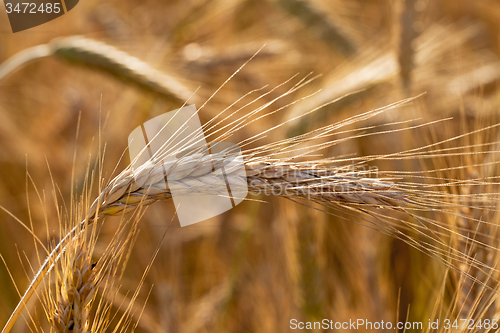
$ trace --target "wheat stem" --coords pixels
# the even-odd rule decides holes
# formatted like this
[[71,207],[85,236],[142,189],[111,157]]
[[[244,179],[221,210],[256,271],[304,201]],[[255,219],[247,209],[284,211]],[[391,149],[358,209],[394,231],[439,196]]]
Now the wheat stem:
[[52,48],[48,45],[40,45],[30,48],[26,49],[20,52],[0,65],[0,81],[1,81],[14,72],[20,68],[36,60],[47,57],[53,54]]

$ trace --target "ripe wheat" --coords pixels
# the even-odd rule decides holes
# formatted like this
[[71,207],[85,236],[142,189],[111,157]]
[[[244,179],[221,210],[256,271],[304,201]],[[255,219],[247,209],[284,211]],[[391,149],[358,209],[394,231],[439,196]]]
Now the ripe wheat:
[[[136,169],[129,168],[116,177],[102,192],[91,206],[85,219],[68,233],[48,256],[4,328],[2,332],[8,332],[24,307],[26,301],[30,298],[73,239],[78,238],[88,225],[100,220],[106,216],[124,214],[157,201],[171,198],[170,188],[166,187],[165,172],[170,186],[175,186],[192,196],[194,191],[204,194],[209,193],[216,194],[220,189],[213,185],[220,183],[218,176],[212,173],[212,167],[219,168],[228,162],[229,158],[222,154],[214,154],[202,159],[189,156],[167,164],[153,159]],[[357,205],[361,204],[382,207],[399,207],[405,202],[404,194],[394,190],[395,185],[385,180],[368,178],[362,173],[340,171],[335,169],[319,168],[313,164],[285,163],[278,161],[258,161],[254,159],[245,162],[249,189],[259,193],[268,192],[290,198],[301,198],[318,202]],[[227,176],[232,184],[239,184],[246,187],[246,181],[228,171]]]
[[119,79],[136,85],[143,89],[157,93],[166,98],[178,102],[182,102],[191,98],[192,93],[184,85],[174,78],[155,69],[147,63],[116,48],[107,44],[91,39],[80,37],[74,37],[59,38],[52,40],[50,43],[33,47],[22,51],[0,65],[0,82],[12,73],[28,63],[50,56],[55,56],[61,59],[77,64],[93,68],[107,73]]
[[89,319],[91,304],[97,290],[97,286],[99,282],[99,277],[97,273],[98,268],[93,264],[87,243],[83,241],[83,235],[79,235],[66,249],[64,257],[61,261],[61,271],[58,273],[56,298],[55,300],[54,309],[50,318],[52,325],[56,332],[88,332],[90,324]]
[[[378,230],[400,239],[443,262],[466,278],[465,290],[475,283],[485,283],[478,276],[497,272],[487,260],[483,260],[466,251],[468,244],[494,252],[498,250],[488,244],[489,235],[483,235],[486,240],[478,240],[473,237],[474,232],[483,232],[476,227],[484,213],[489,210],[495,196],[489,193],[478,194],[472,202],[462,202],[469,194],[455,195],[436,189],[435,184],[428,185],[401,179],[407,177],[436,180],[431,176],[416,176],[409,173],[386,173],[387,177],[372,177],[367,171],[353,171],[346,167],[334,168],[333,164],[342,165],[342,161],[328,158],[316,160],[307,156],[321,149],[334,145],[336,141],[316,145],[312,144],[304,151],[296,151],[294,157],[302,157],[305,162],[292,162],[290,158],[275,158],[273,151],[284,145],[307,144],[318,138],[323,140],[342,127],[377,115],[382,111],[374,111],[347,120],[341,123],[319,129],[298,137],[244,152],[246,177],[227,172],[230,183],[249,188],[251,192],[282,196],[288,199],[321,204],[326,211],[330,207],[372,217],[372,225]],[[68,249],[74,259],[67,261],[72,266],[63,277],[60,293],[62,300],[54,313],[53,324],[56,330],[63,331],[71,326],[86,329],[89,302],[93,295],[97,283],[90,263],[82,253],[75,255],[71,249],[78,243],[87,227],[109,216],[125,214],[159,201],[170,199],[172,187],[189,195],[204,194],[219,194],[221,179],[211,171],[226,166],[231,158],[222,153],[203,156],[189,156],[165,163],[164,158],[175,154],[179,151],[164,151],[141,166],[124,170],[105,187],[90,207],[84,217],[59,243],[44,262],[2,331],[9,332],[25,305],[54,266]],[[71,38],[54,41],[48,48],[38,48],[38,56],[54,54],[82,63],[92,64],[115,75],[124,77],[153,90],[159,89],[155,82],[170,82],[154,79],[155,74],[141,64],[100,43],[82,39]],[[434,144],[424,148],[385,156],[367,156],[357,160],[360,164],[371,160],[427,158],[459,155],[460,151],[429,150]],[[457,230],[451,230],[447,223],[428,217],[424,214],[437,211],[458,218]],[[255,112],[238,119],[234,128],[226,129],[222,137],[227,137],[240,128],[249,124]],[[463,187],[471,184],[460,180],[442,178],[437,187],[452,184]],[[447,241],[450,233],[457,238],[457,245],[451,247]],[[186,99],[186,94],[173,92],[178,99]],[[479,215],[471,215],[467,209],[476,209]],[[82,296],[82,300],[78,300],[75,310],[75,295]],[[10,71],[0,68],[0,77]],[[83,279],[77,283],[72,283],[75,276]],[[168,88],[165,94],[171,94],[175,89]],[[463,308],[470,310],[470,303]],[[11,70],[24,61],[19,61]],[[299,88],[299,83],[290,92]],[[26,56],[26,61],[34,59]],[[457,213],[459,206],[464,208]]]

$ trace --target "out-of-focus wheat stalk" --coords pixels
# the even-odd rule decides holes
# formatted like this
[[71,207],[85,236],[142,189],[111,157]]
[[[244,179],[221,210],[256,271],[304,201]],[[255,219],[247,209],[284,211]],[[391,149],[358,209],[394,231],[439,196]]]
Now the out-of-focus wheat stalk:
[[[376,42],[362,49],[344,65],[326,75],[320,92],[307,99],[304,104],[294,106],[286,117],[293,118],[301,114],[303,109],[312,109],[331,100],[350,93],[358,92],[330,107],[342,109],[362,96],[372,95],[373,88],[387,86],[391,90],[397,89],[390,84],[395,81],[399,90],[400,82],[409,82],[411,71],[411,91],[428,94],[425,98],[433,99],[432,111],[458,109],[462,100],[467,100],[478,87],[485,86],[494,82],[500,77],[500,63],[494,55],[486,51],[480,54],[476,46],[463,55],[463,63],[473,62],[478,58],[485,59],[478,65],[469,70],[466,66],[463,69],[450,60],[450,53],[464,45],[480,43],[484,31],[480,25],[473,23],[448,23],[444,21],[433,24],[417,34],[410,22],[408,27],[400,26],[408,31],[400,31],[396,48],[390,48],[388,41]],[[304,118],[301,122],[291,125],[289,132],[294,135],[305,132],[315,127],[313,119]],[[437,70],[444,72],[441,76],[436,74]]]
[[230,47],[223,50],[216,50],[212,48],[206,47],[193,43],[184,47],[183,52],[183,57],[189,66],[199,69],[207,70],[221,66],[238,65],[246,61],[251,58],[258,59],[272,58],[285,53],[287,51],[286,43],[280,40],[270,40],[265,43],[265,47],[255,54],[255,51],[261,48],[263,44],[261,43],[252,43],[242,44]]
[[277,4],[285,11],[300,20],[306,28],[315,34],[334,50],[340,51],[343,55],[348,56],[354,54],[357,50],[352,40],[340,23],[335,21],[330,18],[315,4],[307,0],[276,0]]
[[54,56],[67,61],[105,72],[121,80],[134,84],[147,91],[155,92],[168,99],[181,103],[189,99],[193,100],[192,92],[176,79],[155,69],[145,62],[122,51],[110,45],[92,39],[76,36],[71,37],[53,39],[49,44],[36,46],[22,51],[0,65],[0,81],[4,80],[7,76],[29,63],[50,56]]
[[415,45],[414,41],[417,36],[416,24],[418,19],[417,14],[417,9],[415,8],[417,1],[415,0],[407,0],[400,2],[401,8],[398,8],[399,14],[398,44],[397,53],[401,81],[407,95],[410,91],[411,77],[414,65],[414,51]]

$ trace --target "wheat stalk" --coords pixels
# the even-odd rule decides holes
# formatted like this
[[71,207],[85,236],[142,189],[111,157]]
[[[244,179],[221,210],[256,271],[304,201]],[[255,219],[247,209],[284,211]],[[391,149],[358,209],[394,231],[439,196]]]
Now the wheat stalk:
[[329,46],[333,49],[340,52],[345,56],[351,56],[357,51],[355,44],[347,33],[342,25],[329,18],[319,6],[308,0],[276,0],[276,2],[281,8],[301,21],[305,27],[320,38]]
[[411,78],[414,65],[414,61],[415,45],[414,41],[418,34],[415,28],[415,25],[417,21],[416,0],[406,0],[401,3],[402,8],[400,10],[399,16],[398,42],[397,55],[400,72],[399,75],[406,94],[408,94],[411,90]]
[[92,39],[76,36],[62,38],[57,38],[46,44],[29,48],[15,55],[0,65],[0,81],[27,64],[46,57],[55,56],[61,59],[105,72],[125,82],[134,84],[145,90],[157,93],[166,98],[181,103],[191,98],[193,93],[181,83],[172,77],[157,70],[145,62],[122,51],[110,45]]

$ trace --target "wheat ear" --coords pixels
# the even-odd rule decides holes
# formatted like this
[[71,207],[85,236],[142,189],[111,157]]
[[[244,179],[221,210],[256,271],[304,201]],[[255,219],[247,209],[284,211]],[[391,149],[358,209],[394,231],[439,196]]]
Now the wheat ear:
[[36,46],[25,50],[15,55],[0,65],[0,81],[23,66],[36,60],[51,56],[55,56],[67,61],[99,70],[107,73],[123,81],[134,84],[145,90],[157,93],[166,98],[178,102],[182,103],[192,97],[192,92],[174,78],[155,69],[143,61],[105,43],[90,39],[77,36],[62,38],[57,38],[53,40],[48,44]]
[[91,305],[94,298],[99,280],[98,269],[91,261],[91,254],[88,247],[88,243],[83,239],[85,235],[81,234],[67,246],[64,257],[61,261],[61,270],[57,277],[57,290],[55,302],[55,308],[51,315],[50,320],[55,331],[59,333],[72,332],[89,332],[89,318]]

